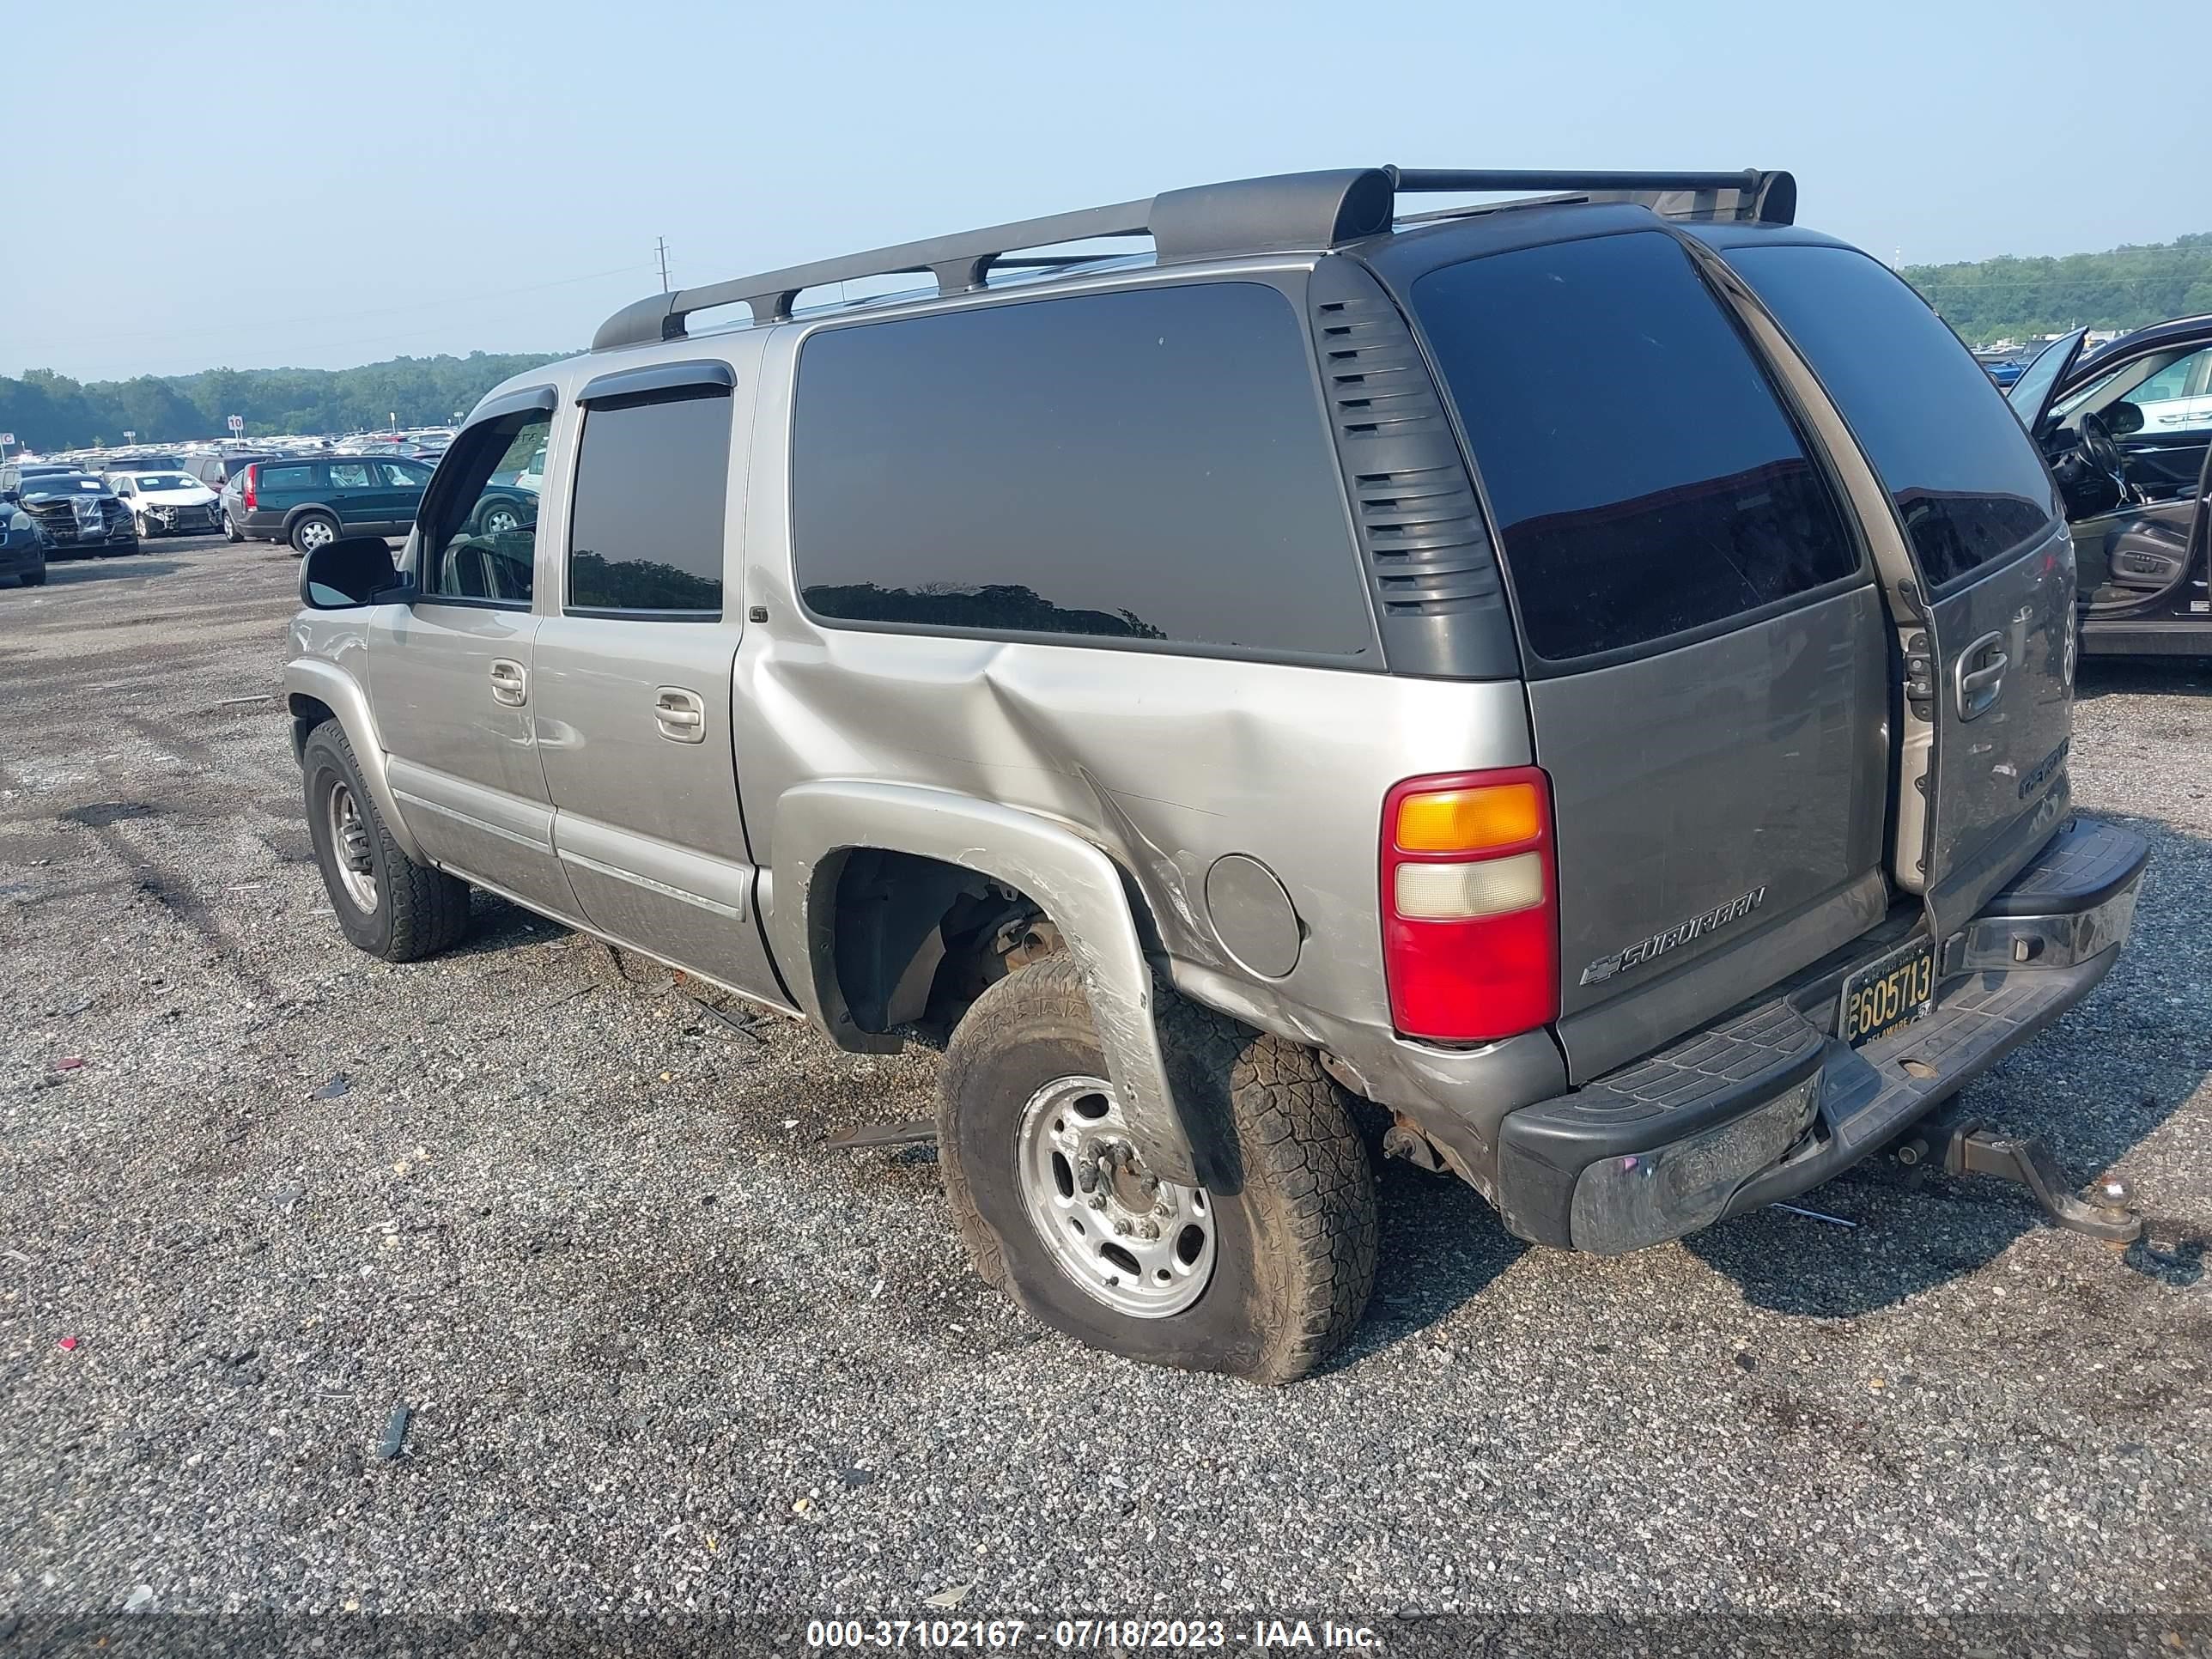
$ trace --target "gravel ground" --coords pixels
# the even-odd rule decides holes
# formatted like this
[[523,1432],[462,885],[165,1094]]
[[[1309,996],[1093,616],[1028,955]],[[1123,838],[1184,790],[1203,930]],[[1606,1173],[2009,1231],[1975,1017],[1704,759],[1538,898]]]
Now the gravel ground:
[[[1916,1613],[2212,1613],[2211,1308],[2199,1261],[2212,1225],[2212,1030],[2204,1017],[2212,899],[2212,729],[2200,665],[2085,669],[2074,763],[2080,804],[2139,825],[2158,843],[2130,955],[2088,1003],[1970,1091],[1972,1104],[2006,1127],[2046,1136],[2077,1178],[2116,1170],[2157,1218],[2160,1246],[2128,1254],[2056,1231],[1995,1182],[1917,1193],[1853,1176],[1809,1199],[1856,1230],[1770,1212],[1617,1261],[1528,1250],[1458,1184],[1390,1166],[1377,1297],[1356,1345],[1325,1375],[1282,1391],[1143,1369],[1082,1351],[1030,1325],[968,1272],[928,1154],[828,1149],[825,1133],[928,1112],[936,1057],[852,1058],[781,1021],[750,1041],[702,1016],[663,971],[481,896],[473,937],[447,958],[395,969],[344,944],[313,864],[280,703],[279,651],[296,567],[283,550],[196,542],[55,569],[46,589],[0,591],[0,944],[12,1009],[0,1038],[0,1613],[253,1609],[426,1613],[905,1609],[966,1586],[963,1612],[1727,1612],[1821,1618]],[[411,1408],[402,1455],[378,1455],[398,1403]]]

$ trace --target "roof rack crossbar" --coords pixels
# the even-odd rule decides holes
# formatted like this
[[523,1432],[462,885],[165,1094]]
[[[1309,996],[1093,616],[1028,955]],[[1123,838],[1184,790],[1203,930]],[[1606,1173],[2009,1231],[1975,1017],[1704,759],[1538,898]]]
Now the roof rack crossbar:
[[1579,200],[1632,200],[1672,217],[1752,219],[1787,224],[1794,215],[1796,185],[1787,172],[1576,172],[1382,168],[1291,173],[1169,191],[1150,199],[1079,210],[920,240],[647,297],[613,313],[593,337],[593,350],[683,338],[687,318],[695,312],[744,302],[756,324],[787,320],[799,293],[811,288],[890,275],[931,275],[944,295],[982,289],[993,264],[1051,268],[1111,255],[1067,252],[1012,258],[1008,255],[1113,238],[1151,236],[1161,261],[1334,246],[1391,228],[1396,193],[1557,191]]

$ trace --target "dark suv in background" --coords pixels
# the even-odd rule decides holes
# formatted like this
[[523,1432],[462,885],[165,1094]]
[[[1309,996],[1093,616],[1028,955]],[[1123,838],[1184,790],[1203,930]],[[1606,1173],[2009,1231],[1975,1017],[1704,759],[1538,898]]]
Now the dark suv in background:
[[402,538],[412,528],[420,501],[432,473],[430,465],[410,459],[363,456],[256,459],[225,483],[221,499],[228,533],[234,541],[250,538],[285,542],[302,555],[347,534]]

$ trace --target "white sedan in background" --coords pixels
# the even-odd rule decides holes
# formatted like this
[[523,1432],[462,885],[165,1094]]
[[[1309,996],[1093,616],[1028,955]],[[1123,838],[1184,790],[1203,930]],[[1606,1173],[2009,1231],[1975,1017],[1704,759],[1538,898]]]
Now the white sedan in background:
[[106,475],[106,483],[132,514],[141,541],[163,534],[204,533],[222,527],[219,496],[202,481],[181,471],[164,471],[119,472]]

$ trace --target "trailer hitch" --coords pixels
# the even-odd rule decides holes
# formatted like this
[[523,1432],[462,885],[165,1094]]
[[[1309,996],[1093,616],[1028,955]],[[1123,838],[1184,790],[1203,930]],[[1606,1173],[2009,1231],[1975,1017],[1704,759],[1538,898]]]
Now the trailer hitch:
[[1999,1133],[1975,1117],[1963,1116],[1923,1124],[1894,1148],[1894,1157],[1914,1176],[1936,1168],[1950,1176],[1988,1175],[2021,1185],[2057,1225],[2115,1244],[2131,1245],[2143,1237],[2144,1219],[2132,1206],[2128,1187],[2116,1177],[2100,1182],[2093,1197],[2085,1200],[2070,1188],[2051,1153],[2039,1139]]

